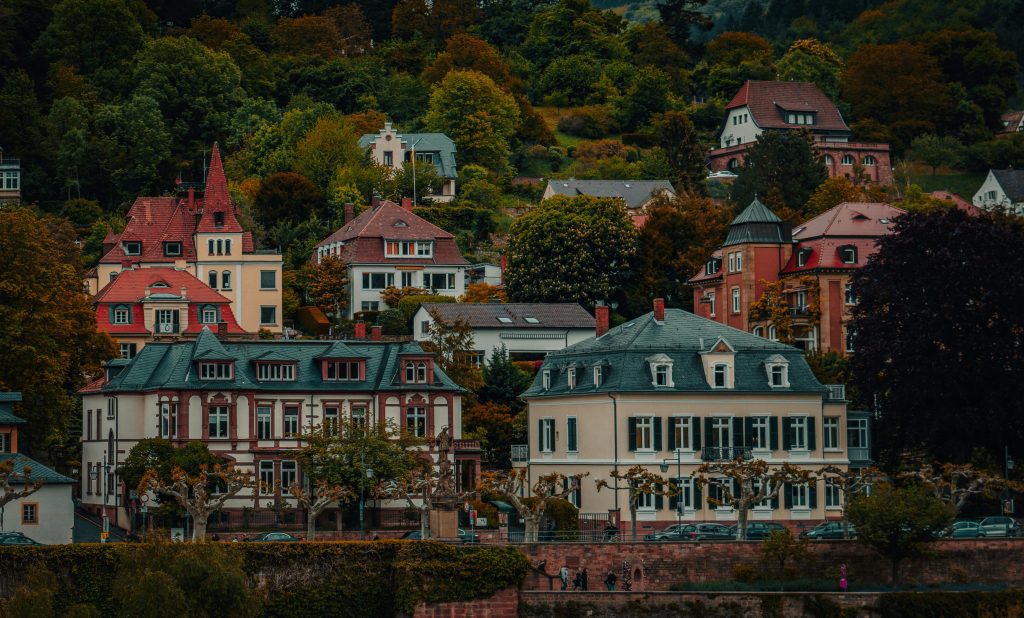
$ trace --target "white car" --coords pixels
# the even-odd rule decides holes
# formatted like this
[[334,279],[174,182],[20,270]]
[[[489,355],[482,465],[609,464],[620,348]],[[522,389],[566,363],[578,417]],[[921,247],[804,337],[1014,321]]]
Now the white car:
[[734,179],[738,177],[738,175],[732,172],[723,170],[710,173],[707,177],[709,179]]

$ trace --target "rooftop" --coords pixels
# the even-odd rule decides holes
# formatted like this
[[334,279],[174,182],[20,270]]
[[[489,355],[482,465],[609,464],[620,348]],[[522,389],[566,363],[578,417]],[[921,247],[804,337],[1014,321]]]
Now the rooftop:
[[571,196],[580,195],[587,195],[595,197],[616,198],[621,198],[629,209],[639,209],[654,196],[666,190],[675,195],[675,189],[669,180],[580,180],[571,178],[563,179],[549,180],[547,188],[552,190],[554,194]]
[[576,328],[593,330],[596,324],[595,318],[579,305],[574,303],[510,303],[506,304],[492,303],[475,304],[465,303],[422,303],[422,308],[429,312],[437,312],[445,322],[452,322],[460,318],[467,320],[473,329],[494,329],[521,328],[538,329],[551,328]]
[[[756,125],[763,129],[783,129],[806,128],[813,130],[847,132],[851,131],[836,106],[815,84],[808,82],[764,81],[747,80],[726,107],[728,110],[747,105]],[[796,125],[786,122],[785,112],[815,112],[815,120],[813,125]]]

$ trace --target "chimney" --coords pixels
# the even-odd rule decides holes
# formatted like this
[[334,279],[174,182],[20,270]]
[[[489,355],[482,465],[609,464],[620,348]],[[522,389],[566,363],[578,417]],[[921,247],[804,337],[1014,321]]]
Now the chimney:
[[347,224],[354,218],[354,203],[344,203],[344,223]]
[[373,196],[371,200],[371,205],[372,209],[374,209],[378,208],[381,204],[381,200],[379,196]]
[[653,302],[654,310],[654,319],[659,322],[663,322],[665,318],[665,306],[663,298],[655,298]]
[[228,331],[228,326],[226,322],[220,321],[217,325],[217,331],[219,335],[227,335]]
[[406,210],[411,212],[413,206],[411,198],[403,197],[401,201],[402,208]]
[[379,325],[373,325],[371,329],[371,340],[376,341],[381,341],[382,327]]
[[599,337],[603,336],[609,329],[609,307],[606,305],[599,305],[595,307],[596,329],[595,336]]
[[355,339],[360,340],[366,340],[366,325],[364,321],[358,320],[355,324]]
[[187,193],[187,197],[188,209],[190,213],[194,212],[195,206],[195,191],[194,187],[190,187]]
[[147,285],[145,288],[144,295],[145,297],[149,297],[151,294],[151,287]]

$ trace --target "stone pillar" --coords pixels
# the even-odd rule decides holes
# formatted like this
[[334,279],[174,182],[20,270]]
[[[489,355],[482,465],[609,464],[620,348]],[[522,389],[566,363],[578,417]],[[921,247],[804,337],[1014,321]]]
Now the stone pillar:
[[430,511],[430,538],[440,540],[459,540],[458,533],[458,511],[460,507],[459,501],[454,498],[435,498]]

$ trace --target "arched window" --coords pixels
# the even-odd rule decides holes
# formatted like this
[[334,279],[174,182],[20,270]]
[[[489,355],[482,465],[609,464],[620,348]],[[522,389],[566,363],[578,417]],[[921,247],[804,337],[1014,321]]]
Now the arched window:
[[847,154],[842,157],[842,161],[841,161],[843,165],[853,165],[855,162],[854,156]]
[[231,271],[224,271],[221,275],[221,290],[231,290]]
[[824,154],[824,160],[825,164],[830,166],[834,164],[834,158],[830,155],[826,154],[825,156]]
[[222,255],[223,253],[223,242],[220,238],[216,241],[216,245],[217,251],[216,250],[217,255]]
[[740,164],[737,158],[731,158],[728,163],[728,169],[733,170],[737,170],[740,166]]
[[208,242],[208,253],[209,255],[213,255],[215,250],[215,243],[213,239],[209,239]]
[[227,255],[231,255],[231,239],[226,239],[225,242],[225,254]]
[[772,341],[778,341],[776,326],[770,326],[768,330],[768,339]]
[[407,383],[411,383],[415,381],[415,364],[411,362],[407,362],[405,366],[405,380]]
[[217,271],[210,271],[208,277],[209,287],[213,289],[217,289],[217,275],[218,277]]
[[877,165],[877,161],[875,157],[871,155],[867,155],[862,158],[861,163],[864,165],[873,165],[871,166]]
[[417,382],[424,383],[427,381],[427,374],[426,363],[420,362],[417,366]]
[[752,334],[759,337],[763,337],[764,330],[762,326],[753,327]]

